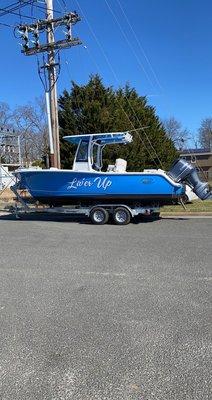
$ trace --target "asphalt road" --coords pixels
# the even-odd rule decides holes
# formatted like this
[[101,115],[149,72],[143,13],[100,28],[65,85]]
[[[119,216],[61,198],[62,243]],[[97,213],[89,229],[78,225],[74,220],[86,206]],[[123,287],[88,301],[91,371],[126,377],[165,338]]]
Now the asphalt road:
[[165,219],[149,223],[131,224],[125,227],[109,225],[98,226],[56,218],[16,221],[6,216],[0,216],[0,309],[1,313],[0,398],[4,400],[132,400],[208,400],[212,398],[210,389],[211,370],[211,303],[210,299],[212,278],[212,219]]

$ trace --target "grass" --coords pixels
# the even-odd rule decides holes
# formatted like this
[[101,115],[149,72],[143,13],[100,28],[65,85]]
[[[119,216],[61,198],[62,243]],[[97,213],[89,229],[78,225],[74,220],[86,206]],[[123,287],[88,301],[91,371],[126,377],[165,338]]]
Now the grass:
[[206,213],[211,212],[212,214],[212,200],[200,201],[202,200],[195,200],[191,202],[193,203],[189,203],[185,205],[186,209],[185,211],[182,205],[170,206],[165,206],[161,209],[162,213],[174,213],[178,212],[185,213],[197,213],[201,212]]

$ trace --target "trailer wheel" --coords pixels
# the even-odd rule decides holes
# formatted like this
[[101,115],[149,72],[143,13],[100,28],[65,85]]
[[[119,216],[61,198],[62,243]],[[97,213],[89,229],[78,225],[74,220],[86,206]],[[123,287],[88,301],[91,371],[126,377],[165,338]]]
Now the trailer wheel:
[[90,213],[90,218],[93,224],[99,225],[103,225],[107,223],[109,218],[109,214],[108,211],[101,207],[96,207],[92,209]]
[[113,219],[115,223],[115,224],[120,225],[125,225],[129,224],[131,219],[131,215],[128,209],[124,207],[118,207],[114,210],[113,215]]

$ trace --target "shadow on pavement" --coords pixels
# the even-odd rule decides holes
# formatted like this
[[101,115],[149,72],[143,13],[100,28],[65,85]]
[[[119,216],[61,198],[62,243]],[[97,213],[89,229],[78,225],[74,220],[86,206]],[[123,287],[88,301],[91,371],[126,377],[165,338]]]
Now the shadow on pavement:
[[159,219],[164,220],[176,220],[174,221],[178,220],[176,221],[181,220],[187,220],[190,218],[186,217],[177,216],[173,217],[175,216],[169,217],[163,216]]
[[[79,215],[73,215],[57,214],[39,213],[23,214],[19,215],[19,218],[16,218],[15,214],[11,213],[2,213],[0,216],[0,221],[15,221],[19,222],[24,221],[46,221],[51,222],[72,223],[76,223],[80,224],[93,225],[88,217]],[[131,224],[140,224],[154,222],[162,222],[162,220],[188,220],[184,217],[164,217],[156,218],[149,216],[140,216],[132,219]],[[109,220],[109,225],[114,225],[111,217]]]
[[89,219],[84,216],[77,216],[75,215],[71,216],[69,215],[40,213],[34,213],[30,214],[21,214],[17,219],[15,215],[16,214],[10,214],[0,215],[0,221],[3,220],[14,221],[18,222],[25,221],[42,221],[59,222],[63,222],[63,223],[67,222],[71,222],[83,224],[88,224],[90,223]]

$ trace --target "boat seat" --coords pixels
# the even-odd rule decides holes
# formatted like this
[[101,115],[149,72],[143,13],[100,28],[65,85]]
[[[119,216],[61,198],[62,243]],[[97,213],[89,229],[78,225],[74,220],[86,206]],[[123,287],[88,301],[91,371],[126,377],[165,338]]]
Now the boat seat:
[[114,172],[122,173],[126,172],[127,165],[127,161],[123,159],[119,158],[117,159],[116,160],[114,170]]

